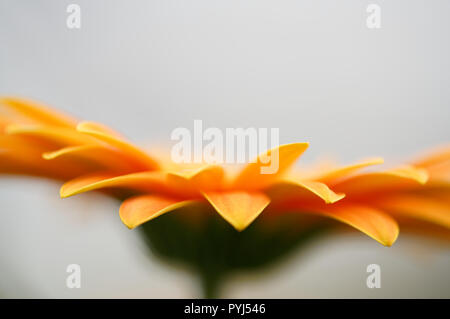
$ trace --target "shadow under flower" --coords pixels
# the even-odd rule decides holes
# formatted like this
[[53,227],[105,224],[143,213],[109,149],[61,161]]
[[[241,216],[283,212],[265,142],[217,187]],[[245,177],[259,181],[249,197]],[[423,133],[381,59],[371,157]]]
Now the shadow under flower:
[[303,214],[292,214],[288,213],[277,216],[261,216],[255,222],[242,232],[237,231],[206,205],[200,204],[194,207],[181,208],[169,214],[165,214],[148,223],[143,224],[138,228],[147,246],[153,254],[167,261],[178,263],[186,267],[198,276],[202,285],[203,297],[208,298],[216,298],[220,296],[222,283],[231,275],[243,271],[249,272],[259,271],[274,265],[291,254],[327,232],[332,226],[333,222]]

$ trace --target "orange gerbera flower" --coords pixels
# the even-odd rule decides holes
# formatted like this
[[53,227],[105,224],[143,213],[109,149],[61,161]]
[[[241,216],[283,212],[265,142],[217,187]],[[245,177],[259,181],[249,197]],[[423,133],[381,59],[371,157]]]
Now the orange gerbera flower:
[[[61,187],[60,194],[63,198],[88,191],[109,188],[127,189],[139,194],[125,199],[120,208],[120,219],[131,229],[172,210],[191,205],[195,202],[207,202],[228,222],[240,232],[248,226],[271,204],[269,210],[272,215],[293,209],[334,218],[359,230],[385,245],[390,246],[397,238],[399,229],[395,218],[404,219],[415,218],[450,228],[449,182],[450,162],[450,149],[445,149],[410,165],[383,171],[364,173],[356,173],[360,169],[384,162],[380,157],[345,167],[330,168],[301,174],[289,169],[308,147],[308,143],[295,143],[280,146],[263,154],[236,174],[232,175],[219,165],[181,165],[159,160],[128,141],[117,132],[101,124],[89,122],[80,122],[36,103],[14,98],[2,98],[1,102],[3,111],[0,115],[0,170],[6,173],[22,173],[69,180]],[[279,170],[274,174],[261,174],[262,156],[270,156],[275,150],[279,155]]]

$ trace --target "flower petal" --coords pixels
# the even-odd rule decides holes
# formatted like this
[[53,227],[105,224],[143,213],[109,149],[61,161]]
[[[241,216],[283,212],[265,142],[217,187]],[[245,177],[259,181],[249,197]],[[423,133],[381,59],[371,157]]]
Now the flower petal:
[[345,194],[338,194],[333,191],[325,184],[320,182],[290,178],[285,178],[278,182],[277,182],[271,187],[267,191],[271,198],[277,201],[287,201],[291,200],[300,201],[313,201],[315,198],[319,198],[326,203],[334,203],[345,197]]
[[239,231],[243,230],[256,219],[261,212],[265,209],[270,202],[270,199],[265,194],[258,192],[246,192],[243,191],[239,192],[210,192],[204,193],[205,197],[218,213],[235,228]]
[[132,229],[163,214],[181,207],[191,204],[194,201],[181,201],[166,197],[151,195],[143,195],[130,198],[124,201],[120,207],[119,215],[122,221],[128,228]]
[[10,124],[5,129],[6,134],[11,135],[17,135],[24,136],[33,137],[41,139],[45,141],[49,141],[57,144],[65,146],[70,145],[77,145],[87,143],[95,143],[94,139],[88,136],[79,133],[73,129],[61,127],[41,126]]
[[205,165],[200,167],[183,170],[184,169],[168,171],[167,179],[169,186],[181,192],[191,190],[196,193],[203,191],[212,191],[221,189],[224,176],[224,170],[221,166],[213,165]]
[[66,115],[56,111],[38,103],[22,99],[11,97],[4,97],[0,99],[0,103],[9,108],[41,124],[57,126],[66,127],[75,127],[77,122],[76,120]]
[[446,161],[432,166],[426,169],[429,175],[429,181],[426,186],[432,187],[441,186],[439,187],[444,187],[448,188],[450,185],[450,161]]
[[158,171],[150,171],[146,172],[142,172],[118,176],[111,173],[95,173],[82,176],[66,182],[60,189],[60,196],[64,198],[81,193],[93,190],[110,187],[124,187],[136,190],[146,190],[163,189],[165,181],[165,174]]
[[343,193],[347,194],[347,196],[365,194],[370,192],[385,191],[389,191],[401,189],[410,189],[426,183],[428,179],[428,175],[426,170],[410,166],[406,166],[382,172],[374,172],[355,175],[348,178],[342,181],[337,182],[333,187],[334,190]]
[[315,210],[314,211],[322,215],[332,218],[349,225],[361,231],[382,244],[386,246],[391,246],[397,238],[399,233],[399,228],[397,222],[391,217],[382,211],[371,207],[351,204],[337,204],[333,205],[327,205],[325,209]]
[[333,169],[323,172],[314,175],[311,179],[327,183],[332,181],[349,175],[354,173],[359,170],[369,166],[383,164],[384,162],[383,158],[372,158],[358,163]]
[[83,163],[86,165],[81,165],[72,161],[61,160],[56,163],[50,163],[42,158],[42,154],[45,150],[40,143],[31,143],[27,142],[20,136],[14,136],[0,135],[0,152],[3,158],[0,164],[0,171],[7,173],[24,174],[28,175],[45,176],[60,179],[74,178],[76,175],[85,174],[90,170],[96,168],[90,163]]
[[10,119],[3,116],[3,114],[0,114],[0,134],[4,134],[7,126],[8,126],[15,123],[14,121]]
[[[87,134],[96,138],[108,144],[121,150],[137,161],[142,164],[148,169],[158,169],[159,165],[156,160],[136,146],[114,135],[108,134],[104,130],[100,130],[91,122],[82,122],[77,125],[77,131]],[[97,124],[100,126],[102,124]]]
[[413,165],[417,167],[429,168],[436,165],[442,164],[442,163],[450,161],[450,145],[445,146],[441,147],[428,155],[420,159],[413,162]]
[[9,151],[4,151],[0,150],[0,173],[17,174],[21,174],[35,176],[48,177],[58,179],[63,179],[72,178],[77,175],[87,173],[82,167],[74,166],[69,163],[62,163],[58,165],[52,165],[48,162],[43,160],[40,156],[40,153],[34,153],[28,152],[27,154],[23,153],[18,154],[17,152],[13,153]]
[[86,130],[92,131],[101,132],[105,134],[114,136],[119,138],[123,138],[123,137],[120,133],[105,125],[100,123],[92,122],[88,121],[84,121],[79,124],[79,125],[82,129],[88,131]]
[[[250,189],[260,189],[269,185],[276,180],[287,170],[293,165],[298,158],[307,148],[309,144],[307,143],[293,143],[291,144],[285,144],[270,150],[258,156],[255,162],[249,163],[237,176],[233,182],[233,188]],[[273,171],[267,169],[274,164]],[[271,162],[275,158],[275,163]],[[270,163],[267,159],[271,159]]]
[[392,196],[387,198],[381,199],[376,202],[377,206],[391,213],[394,213],[401,216],[413,218],[430,222],[445,227],[450,228],[450,202],[447,203],[436,199],[428,198],[424,196],[410,195],[400,195],[398,196]]
[[113,171],[128,171],[134,168],[133,166],[123,154],[106,146],[98,145],[82,145],[78,146],[71,146],[62,148],[55,151],[42,153],[42,157],[47,160],[52,160],[58,158],[63,158],[76,160],[85,159],[100,164],[104,167],[109,168]]

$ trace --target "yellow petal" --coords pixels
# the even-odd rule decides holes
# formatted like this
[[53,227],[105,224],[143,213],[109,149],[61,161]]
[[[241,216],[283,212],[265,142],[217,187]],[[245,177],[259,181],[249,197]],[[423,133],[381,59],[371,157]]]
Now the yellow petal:
[[114,135],[109,134],[102,130],[95,129],[95,125],[92,124],[92,122],[83,122],[77,125],[77,131],[87,134],[96,138],[108,144],[121,150],[139,163],[143,164],[146,168],[151,169],[158,169],[159,165],[155,159],[154,159],[148,154],[132,144]]
[[[84,174],[94,167],[86,162],[86,165],[82,165],[69,161],[57,161],[57,163],[51,163],[41,158],[43,150],[37,146],[34,147],[27,144],[22,144],[21,139],[15,136],[0,136],[0,151],[3,155],[3,158],[0,164],[0,172],[50,177],[60,179],[72,178],[77,175]],[[5,149],[1,150],[2,146],[5,146]]]
[[66,147],[59,149],[55,151],[45,152],[41,155],[45,159],[50,160],[70,154],[73,154],[82,153],[86,151],[90,152],[92,150],[99,147],[100,146],[94,145],[83,145],[79,146],[74,146]]
[[345,197],[345,194],[338,194],[333,191],[325,184],[320,182],[290,178],[285,178],[278,182],[277,182],[271,187],[267,191],[271,197],[279,201],[290,200],[307,201],[311,201],[318,197],[326,203],[334,203]]
[[12,124],[7,126],[5,130],[6,134],[13,135],[18,135],[32,137],[41,139],[55,143],[63,145],[74,145],[88,143],[93,143],[96,141],[94,139],[88,136],[79,133],[73,129],[71,129],[60,127],[40,126],[20,125]]
[[90,174],[76,178],[65,183],[60,190],[60,196],[64,198],[81,193],[93,190],[110,187],[122,187],[137,190],[146,190],[163,189],[165,181],[165,174],[158,171],[149,171],[117,176],[110,173],[96,173]]
[[105,125],[100,123],[86,121],[82,121],[79,125],[83,130],[101,132],[105,134],[114,136],[119,138],[123,138],[121,134],[120,133]]
[[168,183],[172,188],[176,189],[181,192],[189,190],[196,192],[217,190],[221,189],[224,177],[224,170],[221,166],[213,165],[205,165],[197,168],[174,170],[168,172]]
[[337,182],[333,187],[334,190],[348,195],[346,196],[366,194],[370,192],[388,191],[413,188],[426,183],[428,179],[428,175],[426,170],[409,166],[407,166],[381,172],[374,172],[355,175],[348,178],[342,181]]
[[75,127],[77,122],[76,120],[66,115],[56,111],[38,103],[22,99],[11,97],[4,97],[0,99],[0,103],[9,108],[41,124],[56,126],[67,127]]
[[319,173],[310,178],[311,179],[324,182],[329,182],[349,175],[354,173],[359,170],[369,166],[381,164],[384,162],[383,158],[375,158],[369,159],[358,163],[329,170],[324,172]]
[[[308,143],[295,143],[291,144],[286,144],[270,150],[258,156],[258,158],[252,163],[250,163],[238,174],[233,183],[233,188],[248,189],[260,189],[268,186],[275,181],[292,166],[299,157],[308,148]],[[266,163],[268,159],[272,159],[272,156],[275,161],[273,162]],[[273,165],[274,170],[269,169]]]
[[124,201],[121,206],[119,214],[122,221],[128,228],[132,229],[163,214],[188,205],[194,201],[181,201],[166,197],[151,195],[143,195],[130,198]]
[[417,167],[429,168],[435,165],[437,165],[450,161],[450,145],[449,145],[438,148],[434,151],[428,155],[418,160],[413,162],[413,165]]
[[0,134],[5,133],[6,127],[12,124],[14,124],[14,120],[13,122],[11,119],[3,117],[2,113],[1,115],[0,113]]
[[316,212],[322,215],[332,218],[349,225],[361,231],[382,244],[386,246],[391,246],[397,238],[399,233],[399,228],[397,222],[392,217],[377,209],[371,207],[349,204],[343,205],[337,204],[335,205],[327,205],[325,209],[316,210]]
[[270,199],[265,194],[257,192],[245,192],[212,192],[204,193],[205,197],[218,213],[235,228],[239,231],[243,230],[256,219],[259,215],[266,207],[270,203]]
[[72,159],[75,160],[85,159],[100,164],[105,168],[109,168],[114,171],[130,170],[133,169],[133,165],[120,153],[110,148],[100,145],[83,145],[79,146],[72,146],[59,149],[55,151],[42,153],[43,159],[52,160],[58,158]]
[[430,222],[445,227],[450,228],[450,202],[440,201],[439,200],[418,195],[401,195],[397,196],[392,196],[387,198],[381,199],[376,202],[377,206],[385,210],[405,217],[409,217]]
[[440,163],[427,168],[427,171],[429,175],[429,183],[428,183],[430,187],[437,186],[449,187],[450,185],[450,161],[445,161],[447,162],[442,162]]

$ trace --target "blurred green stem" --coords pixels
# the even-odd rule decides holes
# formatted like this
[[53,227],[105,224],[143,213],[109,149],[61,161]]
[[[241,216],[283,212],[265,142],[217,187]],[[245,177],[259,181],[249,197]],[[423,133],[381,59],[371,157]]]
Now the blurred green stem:
[[220,286],[220,281],[217,277],[207,276],[203,276],[200,278],[201,282],[201,286],[203,294],[203,298],[208,299],[220,298],[219,294]]
[[273,219],[264,220],[260,218],[242,232],[237,231],[225,221],[210,206],[201,206],[202,208],[194,207],[190,209],[202,209],[203,219],[195,222],[186,218],[186,214],[193,213],[185,208],[161,216],[150,222],[143,224],[139,229],[148,248],[153,254],[166,260],[184,265],[192,272],[197,274],[203,293],[203,298],[217,298],[221,297],[222,284],[232,275],[241,272],[255,272],[270,267],[324,234],[329,227],[321,220],[312,220],[302,214],[285,214]]

